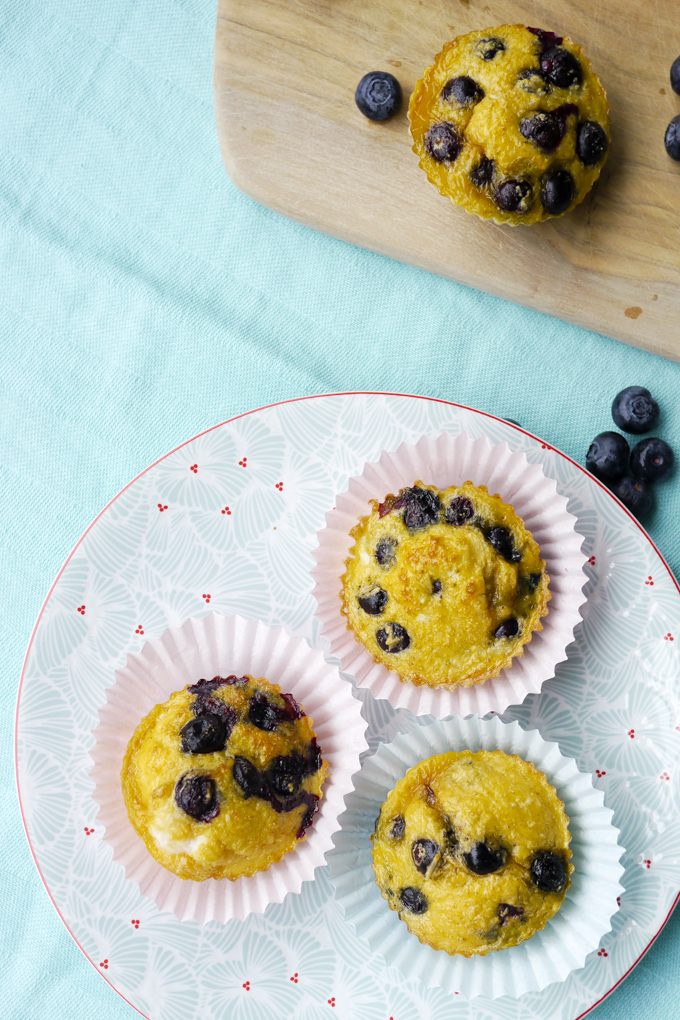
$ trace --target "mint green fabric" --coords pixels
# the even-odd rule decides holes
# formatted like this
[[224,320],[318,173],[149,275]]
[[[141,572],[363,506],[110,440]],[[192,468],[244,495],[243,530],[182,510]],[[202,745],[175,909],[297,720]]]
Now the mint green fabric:
[[[680,451],[680,366],[345,244],[286,221],[237,192],[223,170],[216,137],[211,89],[215,0],[109,0],[101,5],[75,0],[3,0],[0,11],[0,286],[1,319],[0,512],[4,563],[1,580],[2,726],[0,864],[2,886],[0,1000],[7,1020],[128,1020],[137,1015],[93,970],[63,928],[34,869],[17,810],[12,753],[14,705],[23,656],[36,615],[60,566],[95,514],[139,471],[183,440],[241,411],[288,397],[341,390],[386,390],[437,396],[514,419],[582,463],[591,436],[612,426],[608,407],[616,391],[635,382],[652,388],[664,411],[658,432]],[[676,1015],[680,983],[680,915],[673,917],[633,975],[595,1011],[598,1020],[627,1016],[660,1020]],[[680,479],[660,487],[648,530],[676,573],[680,570]]]

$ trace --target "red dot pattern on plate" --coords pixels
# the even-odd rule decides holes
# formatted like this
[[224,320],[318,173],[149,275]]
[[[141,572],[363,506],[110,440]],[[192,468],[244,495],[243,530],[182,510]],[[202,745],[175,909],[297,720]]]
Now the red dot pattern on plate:
[[645,859],[642,863],[646,869],[650,869],[651,865],[651,860]]
[[664,636],[664,640],[668,640],[672,642],[674,639],[671,633],[670,632],[665,635]]
[[647,579],[645,581],[645,585],[648,585],[653,586],[654,582],[651,575],[649,575]]
[[94,829],[92,828],[84,827],[84,831],[86,835],[87,836],[88,836],[94,833]]
[[330,998],[332,999],[327,1000],[328,1004],[332,1006],[333,1007],[335,1007],[335,997]]
[[552,450],[553,448],[549,445],[545,443],[542,443],[541,446],[542,449],[547,450]]
[[660,776],[659,779],[669,781],[669,777],[668,773],[664,771]]
[[197,464],[194,464],[190,466],[190,470],[195,474],[197,473],[198,468]]
[[602,770],[596,769],[596,775],[599,779],[600,778],[606,775],[606,771]]
[[108,959],[103,960],[105,961],[100,962],[99,966],[104,969],[108,969]]
[[250,991],[250,983],[249,981],[245,981],[242,986],[246,991]]
[[621,902],[621,897],[619,896],[617,896],[617,904],[620,908]]
[[211,594],[202,594],[203,595],[201,597],[205,600],[207,604],[210,603],[211,598]]
[[144,631],[142,625],[140,623],[135,631],[135,634],[139,634],[143,635]]
[[240,467],[241,466],[244,468],[248,467],[247,466],[247,457],[245,456],[244,455],[243,459],[238,462]]
[[225,506],[220,512],[224,515],[231,515],[231,511],[229,507],[230,506]]
[[157,504],[157,505],[160,512],[164,512],[163,511],[168,509],[168,506],[160,503]]
[[78,607],[77,608],[77,612],[84,616],[86,608],[84,604]]
[[294,975],[290,977],[290,981],[296,983],[298,983],[298,976],[299,978],[298,972],[294,972],[296,973]]
[[131,922],[135,929],[138,929],[140,924],[140,920],[138,919],[132,919]]
[[596,557],[595,556],[591,556],[590,558],[589,556],[588,563],[591,565],[595,565],[596,561]]
[[278,482],[280,483],[276,483],[275,487],[278,491],[282,491],[283,487],[283,482]]
[[627,733],[627,736],[631,738],[632,739],[634,739],[635,733],[634,729],[630,729]]
[[605,949],[601,948],[603,949],[598,950],[598,956],[603,958],[608,956],[608,954]]

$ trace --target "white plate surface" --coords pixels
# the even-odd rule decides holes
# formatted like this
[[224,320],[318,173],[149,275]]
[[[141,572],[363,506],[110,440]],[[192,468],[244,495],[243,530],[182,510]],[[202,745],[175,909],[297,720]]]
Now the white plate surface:
[[[106,980],[142,1014],[155,1020],[267,1020],[274,1016],[310,1020],[328,1016],[356,1020],[576,1020],[604,997],[634,966],[667,919],[680,890],[680,816],[676,766],[680,750],[679,648],[680,591],[646,533],[603,487],[570,459],[519,429],[480,412],[432,399],[382,394],[344,394],[308,398],[254,411],[198,436],[151,466],[111,502],[78,543],[51,589],[32,635],[22,677],[17,713],[17,773],[23,817],[36,864],[58,912],[79,946]],[[503,716],[537,728],[585,771],[596,774],[624,846],[624,892],[612,932],[567,981],[517,999],[469,1000],[421,985],[366,954],[335,902],[325,867],[296,894],[243,922],[197,924],[160,912],[125,876],[97,827],[88,756],[98,712],[115,671],[145,640],[204,612],[235,613],[305,636],[314,647],[321,647],[309,574],[316,534],[336,493],[382,451],[443,430],[506,442],[555,479],[586,542],[589,599],[568,658],[537,694]],[[413,716],[362,693],[371,748],[412,727]]]

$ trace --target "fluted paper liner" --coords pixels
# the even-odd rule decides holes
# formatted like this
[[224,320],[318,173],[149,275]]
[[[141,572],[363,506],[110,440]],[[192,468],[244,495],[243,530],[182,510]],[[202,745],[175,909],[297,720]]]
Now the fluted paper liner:
[[[496,718],[486,722],[475,717],[420,725],[390,743],[380,745],[375,755],[367,759],[354,779],[355,789],[347,799],[347,809],[340,817],[341,829],[334,837],[335,847],[327,856],[337,900],[343,908],[346,919],[375,954],[380,954],[388,967],[399,967],[408,978],[471,998],[517,997],[561,981],[585,964],[586,957],[598,947],[603,936],[611,929],[610,919],[618,909],[617,898],[624,892],[619,880],[625,870],[619,860],[625,849],[616,843],[620,832],[612,824],[613,811],[604,806],[604,792],[593,788],[592,777],[579,771],[575,761],[561,755],[557,744],[544,741],[536,730],[523,731],[518,723],[505,724]],[[435,950],[417,939],[383,899],[374,878],[370,840],[380,808],[390,790],[409,768],[426,758],[445,751],[505,750],[533,763],[556,789],[570,820],[572,863],[575,869],[564,902],[547,926],[521,945],[479,957],[466,958]]]
[[[544,681],[554,676],[556,664],[565,659],[585,598],[582,589],[586,582],[582,537],[575,531],[576,518],[567,511],[567,499],[557,492],[556,480],[546,477],[540,465],[530,464],[523,453],[512,452],[505,443],[493,444],[485,437],[474,440],[465,432],[458,436],[443,433],[435,437],[425,436],[414,445],[403,443],[396,451],[385,451],[376,463],[367,464],[360,475],[349,479],[348,490],[336,496],[335,509],[326,514],[326,527],[318,532],[312,573],[318,618],[332,655],[340,660],[342,670],[352,675],[360,687],[367,687],[375,698],[388,699],[393,707],[438,716],[501,713],[510,705],[521,703],[529,693],[539,693]],[[359,518],[371,512],[370,499],[381,500],[418,480],[442,489],[469,481],[478,486],[483,485],[513,507],[539,545],[550,579],[551,600],[540,631],[535,631],[519,657],[496,678],[469,687],[432,688],[401,681],[397,673],[376,662],[363,645],[356,641],[341,610],[341,578],[354,541],[349,535]]]
[[[331,847],[346,794],[352,789],[351,775],[359,769],[359,756],[367,747],[360,702],[352,695],[352,688],[325,659],[321,651],[311,649],[303,639],[289,636],[282,628],[269,628],[260,622],[211,614],[200,619],[188,619],[181,627],[169,628],[159,639],[147,641],[139,652],[129,654],[125,667],[115,672],[115,681],[107,690],[107,702],[99,711],[100,723],[93,733],[96,743],[89,753],[94,763],[90,774],[96,784],[93,797],[99,808],[98,820],[105,828],[104,838],[113,848],[113,858],[124,867],[127,879],[137,884],[142,894],[154,900],[160,910],[172,912],[181,920],[194,919],[203,924],[213,919],[223,922],[263,911],[271,903],[280,903],[288,892],[299,892],[304,881],[313,880],[315,868],[325,864],[324,855]],[[246,673],[279,684],[284,692],[291,692],[311,718],[324,760],[330,764],[318,810],[304,840],[269,869],[236,881],[208,879],[202,882],[182,880],[154,861],[129,821],[123,798],[120,773],[127,745],[141,719],[157,704],[166,701],[171,693],[204,678]]]

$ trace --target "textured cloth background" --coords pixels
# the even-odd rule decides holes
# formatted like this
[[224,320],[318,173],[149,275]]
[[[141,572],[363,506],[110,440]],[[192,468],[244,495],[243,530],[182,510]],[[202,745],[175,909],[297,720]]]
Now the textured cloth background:
[[[76,541],[101,508],[140,470],[185,439],[241,411],[284,398],[340,390],[379,389],[437,396],[513,418],[582,463],[591,436],[613,426],[608,409],[615,392],[633,382],[651,387],[664,409],[659,432],[680,450],[679,366],[314,233],[278,217],[237,192],[221,167],[210,87],[215,0],[41,0],[0,0],[0,341],[2,353],[0,425],[2,569],[0,724],[2,728],[0,857],[2,954],[0,993],[3,1017],[39,1020],[120,1020],[138,1015],[99,978],[63,929],[32,864],[17,810],[12,753],[14,705],[22,660],[33,624],[54,576]],[[661,1020],[676,1015],[680,983],[679,915],[672,919],[635,972],[595,1013],[599,1020],[631,1016]],[[676,575],[680,569],[680,479],[658,487],[657,509],[646,526]]]

